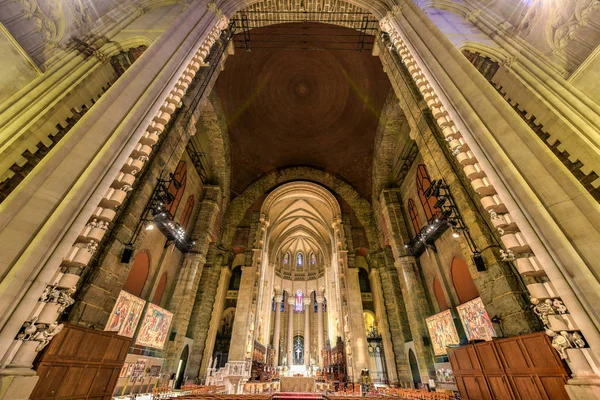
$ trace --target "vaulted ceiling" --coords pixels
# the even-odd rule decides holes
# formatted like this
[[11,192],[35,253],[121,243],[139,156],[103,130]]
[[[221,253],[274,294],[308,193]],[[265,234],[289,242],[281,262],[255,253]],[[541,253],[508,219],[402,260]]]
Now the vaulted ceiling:
[[[373,150],[379,118],[387,95],[391,88],[378,57],[373,57],[370,51],[336,50],[331,49],[354,46],[359,34],[356,30],[315,23],[292,23],[254,29],[250,31],[254,47],[252,51],[236,50],[235,55],[229,57],[216,83],[216,90],[221,100],[228,123],[232,166],[232,197],[238,195],[260,176],[280,168],[292,166],[310,166],[336,174],[356,188],[363,198],[370,198]],[[290,34],[301,35],[306,32],[313,34],[310,41],[328,43],[330,50],[312,51],[303,50],[296,39],[290,38]],[[260,45],[260,38],[283,41],[278,45]],[[371,47],[373,37],[367,37],[367,48]],[[354,40],[352,45],[341,43]]]

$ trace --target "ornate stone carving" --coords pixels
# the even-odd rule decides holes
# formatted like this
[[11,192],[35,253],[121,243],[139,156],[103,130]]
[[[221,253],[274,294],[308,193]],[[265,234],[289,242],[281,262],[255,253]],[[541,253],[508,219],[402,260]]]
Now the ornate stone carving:
[[511,261],[515,260],[515,255],[513,251],[509,249],[505,250],[501,249],[500,251],[501,257],[503,261]]
[[25,341],[29,340],[36,334],[38,330],[38,326],[36,324],[38,317],[34,317],[31,322],[25,322],[23,326],[24,326],[24,328],[23,332],[18,335],[17,339]]
[[548,329],[546,332],[552,339],[552,345],[560,355],[561,359],[568,359],[568,355],[566,350],[573,347],[568,337],[568,332],[564,331],[561,331],[560,334]]
[[55,285],[47,286],[46,288],[40,297],[40,301],[45,303],[49,303],[51,302],[59,304],[58,312],[61,313],[76,301],[71,297],[76,291],[76,287],[65,289],[58,289],[56,283]]
[[583,348],[587,346],[587,345],[583,338],[581,334],[577,332],[573,332],[571,335],[571,338],[570,338],[573,345],[577,348]]
[[554,299],[552,303],[554,310],[559,314],[566,314],[568,311],[567,307],[564,304],[561,299]]
[[41,343],[36,347],[36,351],[38,352],[42,350],[46,347],[55,336],[64,329],[64,324],[58,324],[57,322],[53,322],[47,326],[44,330],[38,332],[30,339]]
[[556,313],[552,305],[552,300],[547,299],[543,302],[536,298],[531,298],[531,302],[533,305],[533,311],[543,323],[544,327],[549,328],[549,315],[555,315]]

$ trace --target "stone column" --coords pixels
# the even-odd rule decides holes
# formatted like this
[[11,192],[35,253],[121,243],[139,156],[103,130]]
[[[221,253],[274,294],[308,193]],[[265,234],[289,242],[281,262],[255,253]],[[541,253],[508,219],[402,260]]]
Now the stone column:
[[428,331],[426,325],[425,319],[432,314],[427,300],[427,296],[421,280],[415,258],[411,256],[402,256],[395,263],[400,279],[404,299],[406,300],[408,318],[415,348],[421,375],[424,383],[426,383],[428,378],[435,379],[435,375],[433,353],[431,346],[427,346],[422,338],[428,337]]
[[359,268],[348,268],[346,281],[347,283],[347,307],[348,311],[345,316],[344,327],[346,339],[349,343],[347,349],[351,350],[351,354],[346,354],[349,360],[351,355],[352,362],[347,364],[352,364],[352,376],[355,382],[359,381],[361,370],[368,368],[368,347],[364,322],[362,302],[362,297],[360,292],[359,277],[358,279]]
[[180,355],[184,345],[184,341],[194,306],[195,298],[198,289],[203,268],[206,261],[205,255],[208,251],[217,217],[220,208],[221,192],[220,188],[215,186],[206,187],[205,197],[201,203],[192,236],[196,241],[193,252],[185,254],[173,295],[169,302],[168,308],[173,314],[172,332],[176,332],[174,340],[168,342],[166,357],[168,372],[175,372]]
[[294,330],[293,321],[294,315],[295,297],[291,295],[288,299],[288,329],[287,352],[287,364],[290,368],[293,364],[294,349],[293,348],[293,336]]
[[398,383],[398,376],[396,368],[395,357],[389,329],[381,284],[380,279],[379,270],[375,268],[371,268],[369,274],[371,289],[375,311],[378,331],[381,334],[385,357],[388,379],[391,385],[394,385]]
[[[204,373],[209,366],[208,362],[213,354],[216,337],[221,321],[222,315],[225,308],[226,298],[232,272],[228,266],[222,266],[215,301],[212,308],[212,312],[210,318],[210,323],[205,345],[202,358],[202,362],[198,374],[199,377],[204,376]],[[195,373],[194,369],[188,368],[188,371]],[[189,377],[194,375],[188,374]],[[201,316],[202,319],[205,316]],[[212,267],[216,268],[217,266]]]
[[311,307],[312,302],[309,296],[303,299],[304,303],[304,317],[305,321],[304,332],[304,350],[305,364],[307,367],[310,366],[310,359],[311,351],[310,353],[311,348],[310,343],[311,338],[310,331],[311,327],[310,323]]
[[323,306],[325,298],[322,296],[317,296],[316,299],[318,305],[317,318],[317,342],[318,346],[317,350],[318,354],[318,362],[320,367],[323,367],[323,362],[322,351],[324,347],[324,323]]
[[279,364],[280,338],[281,322],[280,323],[281,315],[281,304],[283,299],[283,295],[275,295],[275,309],[274,324],[273,343],[274,355],[273,366],[278,366]]
[[[234,361],[244,361],[248,355],[247,347],[249,340],[252,340],[250,329],[254,324],[254,316],[252,313],[252,308],[251,297],[254,290],[254,286],[256,279],[256,269],[253,267],[242,267],[242,275],[240,285],[240,289],[238,292],[238,298],[232,330],[231,337],[236,339],[232,340],[229,349],[229,360]],[[250,343],[252,345],[255,343]]]

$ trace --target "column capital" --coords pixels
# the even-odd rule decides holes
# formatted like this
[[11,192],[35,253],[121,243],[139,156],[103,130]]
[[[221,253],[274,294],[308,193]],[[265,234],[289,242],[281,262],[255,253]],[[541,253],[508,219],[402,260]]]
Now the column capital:
[[325,297],[323,296],[316,296],[316,302],[319,304],[323,304],[325,300]]
[[306,298],[306,296],[303,300],[303,304],[306,306],[311,304],[312,302],[313,301],[309,298]]
[[281,303],[283,300],[283,295],[275,295],[275,302],[277,303]]
[[287,302],[290,305],[294,305],[296,300],[295,297],[288,297]]

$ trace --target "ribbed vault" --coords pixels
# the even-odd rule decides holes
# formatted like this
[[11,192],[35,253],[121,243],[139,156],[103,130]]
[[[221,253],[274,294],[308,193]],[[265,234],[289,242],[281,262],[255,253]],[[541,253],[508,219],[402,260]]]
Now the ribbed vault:
[[[333,243],[332,223],[341,218],[341,210],[334,196],[324,188],[316,184],[308,182],[292,182],[281,186],[274,190],[267,198],[264,203],[261,211],[269,220],[267,239],[270,260],[276,260],[276,272],[284,278],[295,280],[308,280],[316,278],[322,274],[324,261],[331,260]],[[314,254],[314,260],[310,257]]]

